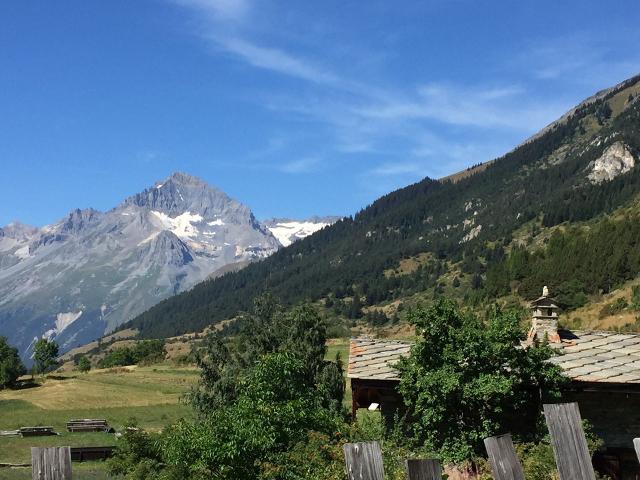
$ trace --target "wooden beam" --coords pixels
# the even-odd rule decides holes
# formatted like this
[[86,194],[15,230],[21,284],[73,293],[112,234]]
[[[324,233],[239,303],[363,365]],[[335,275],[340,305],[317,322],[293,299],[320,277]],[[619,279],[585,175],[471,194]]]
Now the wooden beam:
[[434,459],[410,459],[406,460],[408,480],[442,480],[442,469],[439,461]]
[[520,462],[515,451],[511,435],[505,434],[499,436],[489,437],[484,440],[485,447],[487,452],[493,475],[494,480],[524,480],[524,473]]
[[582,421],[577,403],[566,403],[562,404],[544,404],[544,414],[551,438],[555,458],[558,469],[560,480],[595,480],[595,475],[585,436],[582,425]]
[[380,446],[378,442],[367,442],[365,443],[348,443],[343,446],[347,474],[348,480],[384,480],[384,471]]
[[63,447],[44,447],[46,448],[31,447],[32,469],[32,480],[72,480],[72,474],[70,447],[65,446]]

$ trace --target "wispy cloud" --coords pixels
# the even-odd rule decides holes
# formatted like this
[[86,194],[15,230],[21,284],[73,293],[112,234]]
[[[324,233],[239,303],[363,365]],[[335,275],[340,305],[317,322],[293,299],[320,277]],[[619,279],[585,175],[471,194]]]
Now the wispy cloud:
[[[374,76],[355,78],[346,73],[355,70],[337,66],[319,49],[292,48],[292,42],[282,43],[283,35],[272,26],[261,24],[257,10],[264,5],[250,0],[172,0],[206,15],[204,31],[199,33],[218,53],[222,52],[239,62],[254,68],[268,71],[300,82],[275,84],[269,92],[252,92],[260,106],[286,115],[287,120],[302,121],[300,130],[288,132],[287,150],[280,145],[270,158],[288,154],[300,159],[276,165],[281,172],[295,174],[316,171],[333,157],[325,152],[305,152],[304,142],[292,141],[292,137],[303,131],[319,130],[319,125],[332,137],[330,142],[325,141],[327,151],[332,150],[338,158],[367,156],[370,165],[361,171],[361,178],[377,178],[382,185],[384,178],[416,179],[424,175],[443,176],[474,163],[491,160],[560,116],[577,102],[571,95],[547,96],[530,88],[533,81],[557,79],[569,74],[576,74],[589,66],[593,69],[613,68],[615,63],[606,58],[603,49],[583,47],[579,39],[548,39],[522,49],[527,53],[511,65],[513,71],[528,72],[528,76],[509,74],[492,81],[477,80],[472,84],[440,78],[427,78],[421,83],[411,86],[384,83]],[[621,70],[630,69],[631,65],[619,61],[614,67]]]
[[[539,39],[524,47],[520,56],[516,57],[514,62],[518,67],[530,72],[534,78],[545,81],[560,81],[566,83],[585,84],[593,88],[599,88],[629,77],[637,73],[640,65],[640,54],[636,53],[633,49],[622,51],[612,49],[609,43],[605,43],[602,37],[598,37],[586,32],[576,32],[559,37]],[[640,37],[636,31],[623,31],[619,32],[607,32],[607,38],[610,42],[615,36],[621,36],[625,44],[636,44]]]
[[355,109],[357,114],[369,119],[428,120],[452,125],[485,128],[500,128],[531,132],[551,121],[571,104],[552,101],[541,103],[527,96],[527,92],[521,85],[507,85],[483,87],[471,87],[464,85],[432,83],[421,86],[411,97],[391,97],[382,102],[374,102],[362,108]]
[[380,176],[387,176],[408,175],[406,174],[424,176],[425,169],[424,166],[414,162],[400,162],[398,163],[384,163],[375,167],[368,172],[369,175]]
[[320,163],[320,159],[317,157],[306,157],[300,159],[288,162],[283,164],[278,167],[279,170],[285,173],[293,174],[308,173],[313,171],[317,169]]
[[331,72],[322,69],[313,65],[309,62],[278,49],[260,46],[239,38],[228,38],[215,35],[209,37],[210,39],[228,52],[234,54],[247,63],[252,66],[276,72],[316,83],[331,84],[335,84],[339,82],[339,78]]
[[200,13],[207,16],[211,19],[225,21],[238,21],[244,19],[247,15],[250,9],[250,4],[249,0],[172,0],[175,4],[196,10]]

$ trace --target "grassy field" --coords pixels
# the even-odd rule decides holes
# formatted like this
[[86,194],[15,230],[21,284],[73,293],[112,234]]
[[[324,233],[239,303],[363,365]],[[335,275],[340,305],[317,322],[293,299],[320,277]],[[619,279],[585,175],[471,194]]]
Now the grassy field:
[[[184,395],[197,380],[199,371],[194,367],[178,367],[163,364],[144,367],[132,367],[97,370],[84,374],[73,372],[53,375],[29,388],[0,391],[0,430],[13,430],[23,426],[52,426],[61,435],[44,437],[0,437],[0,463],[30,463],[30,446],[108,446],[118,444],[114,434],[100,433],[68,433],[65,427],[67,421],[73,418],[104,418],[118,431],[131,419],[135,418],[139,426],[148,430],[159,430],[181,418],[192,417],[192,409],[181,401]],[[108,478],[102,462],[73,463],[74,478],[95,480]],[[335,359],[336,353],[340,352],[346,370],[348,359],[349,339],[333,339],[328,342],[327,359]],[[19,468],[0,468],[0,480],[31,479],[31,467]],[[351,408],[351,392],[347,385],[344,406]]]
[[[0,391],[0,430],[12,430],[24,426],[53,426],[60,435],[45,437],[0,437],[0,463],[30,463],[30,446],[101,446],[116,445],[117,440],[113,434],[101,433],[67,433],[65,423],[72,418],[105,418],[117,431],[133,417],[145,429],[158,430],[180,418],[188,418],[192,415],[190,407],[180,401],[185,392],[197,381],[198,370],[191,367],[180,368],[167,365],[155,365],[147,367],[124,368],[92,371],[87,374],[73,373],[48,378],[43,384],[34,387],[15,390]],[[102,462],[89,462],[81,464],[74,463],[74,478],[99,479],[107,478]],[[30,468],[0,468],[0,479],[31,479]]]

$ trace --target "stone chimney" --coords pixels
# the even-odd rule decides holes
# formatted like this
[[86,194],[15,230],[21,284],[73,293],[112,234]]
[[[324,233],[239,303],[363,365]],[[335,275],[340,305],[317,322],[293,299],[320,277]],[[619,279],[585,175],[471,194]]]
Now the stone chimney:
[[535,338],[542,340],[546,337],[549,342],[556,343],[560,342],[560,337],[558,331],[558,320],[559,308],[554,301],[549,295],[549,290],[547,286],[543,286],[542,296],[536,300],[532,302],[530,306],[532,311],[532,325],[527,339],[531,342]]

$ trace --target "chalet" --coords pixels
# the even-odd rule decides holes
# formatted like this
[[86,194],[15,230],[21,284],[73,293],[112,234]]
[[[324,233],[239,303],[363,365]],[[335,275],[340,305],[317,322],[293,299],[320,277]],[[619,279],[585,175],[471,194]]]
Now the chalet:
[[[640,437],[640,334],[581,330],[571,331],[558,329],[558,307],[545,286],[542,296],[531,303],[532,322],[527,341],[532,342],[534,337],[541,339],[546,337],[558,354],[550,360],[560,366],[570,382],[563,393],[563,401],[578,401],[583,418],[590,422],[595,432],[604,442],[604,448],[597,456],[602,470],[615,479],[638,478],[638,461],[633,450],[633,437]],[[409,354],[412,343],[393,340],[377,340],[360,337],[351,340],[348,373],[353,394],[352,405],[353,415],[360,408],[368,408],[373,404],[377,404],[385,417],[391,415],[403,404],[397,389],[399,377],[394,365],[401,357]]]

